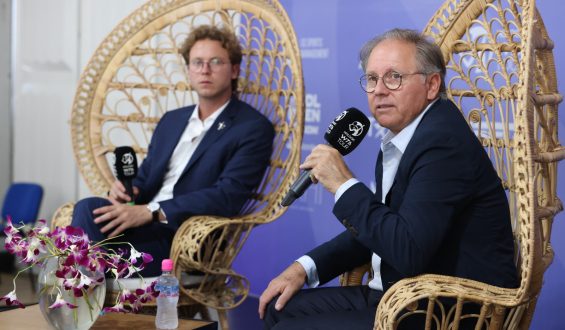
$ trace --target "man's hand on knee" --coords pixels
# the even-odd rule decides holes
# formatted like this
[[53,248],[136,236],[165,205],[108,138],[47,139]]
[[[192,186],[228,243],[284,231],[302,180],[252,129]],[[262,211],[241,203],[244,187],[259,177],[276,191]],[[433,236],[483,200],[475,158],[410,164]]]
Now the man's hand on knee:
[[93,215],[95,216],[94,223],[99,224],[105,223],[105,225],[99,230],[109,238],[122,234],[126,229],[138,227],[151,223],[152,219],[152,215],[145,205],[132,205],[122,204],[115,200],[111,199],[111,205],[101,207],[93,210]]
[[263,319],[265,314],[266,307],[274,297],[280,294],[280,297],[276,300],[275,309],[278,311],[282,310],[286,304],[304,285],[306,281],[306,273],[303,267],[298,262],[294,262],[284,271],[278,276],[271,281],[260,297],[259,302],[259,310],[258,310],[260,318]]

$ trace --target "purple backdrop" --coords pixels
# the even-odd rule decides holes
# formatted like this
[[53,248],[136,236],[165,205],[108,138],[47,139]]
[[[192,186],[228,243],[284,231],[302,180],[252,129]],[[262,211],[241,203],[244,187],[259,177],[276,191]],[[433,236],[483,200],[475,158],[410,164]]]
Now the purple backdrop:
[[[394,1],[372,0],[281,0],[293,23],[298,37],[303,59],[306,93],[305,135],[303,145],[303,156],[307,155],[313,146],[323,142],[323,134],[329,122],[341,111],[352,106],[367,112],[367,100],[357,81],[362,72],[359,66],[358,52],[363,43],[380,32],[396,27],[423,29],[436,10],[441,6],[443,0],[400,0]],[[270,224],[259,227],[254,230],[234,266],[236,270],[247,276],[251,282],[251,295],[259,295],[273,277],[306,251],[331,238],[344,229],[331,212],[334,197],[317,185],[311,187],[281,218]],[[560,312],[565,310],[565,302],[561,302],[565,294],[565,241],[559,238],[565,235],[565,214],[561,212],[556,219],[553,229],[552,241],[555,252],[555,260],[545,275],[545,281],[531,329],[563,329]],[[565,13],[565,3],[557,0],[538,1],[538,7],[549,34],[555,42],[554,54],[558,80],[565,73],[565,37],[562,32],[558,13]],[[346,158],[350,167],[360,180],[374,187],[374,167],[377,150],[382,132],[374,124],[360,147]],[[558,194],[563,200],[565,185],[561,179],[558,185]],[[565,129],[565,121],[562,116],[559,120],[559,131]],[[565,162],[558,167],[561,177],[565,172]]]

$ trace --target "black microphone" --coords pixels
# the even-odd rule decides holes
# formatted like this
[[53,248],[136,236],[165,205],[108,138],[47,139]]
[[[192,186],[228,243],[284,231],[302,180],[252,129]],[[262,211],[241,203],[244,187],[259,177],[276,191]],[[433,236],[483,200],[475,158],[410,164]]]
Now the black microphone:
[[116,176],[123,184],[125,186],[126,192],[132,199],[132,204],[134,198],[132,181],[136,177],[138,169],[137,162],[136,154],[132,147],[128,146],[117,147],[114,151],[115,157],[115,164]]
[[[355,108],[349,108],[338,115],[330,124],[325,133],[324,137],[328,144],[339,151],[341,155],[347,155],[359,145],[369,130],[370,122],[368,118],[359,110]],[[294,182],[281,202],[281,206],[288,206],[301,196],[304,192],[312,183],[310,176],[310,169],[302,172],[298,179]]]

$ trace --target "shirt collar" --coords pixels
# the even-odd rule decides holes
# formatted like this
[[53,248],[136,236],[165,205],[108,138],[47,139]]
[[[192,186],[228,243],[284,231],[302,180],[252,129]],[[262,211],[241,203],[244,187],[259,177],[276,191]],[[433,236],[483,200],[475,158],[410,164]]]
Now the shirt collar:
[[430,108],[438,100],[437,98],[431,102],[410,124],[403,129],[396,135],[391,131],[389,130],[382,139],[381,148],[382,149],[384,144],[391,143],[403,154],[407,147],[419,123],[422,119],[425,114]]
[[196,120],[201,121],[204,125],[208,124],[211,125],[221,114],[225,109],[231,100],[230,98],[228,101],[221,106],[202,122],[198,115],[199,107],[198,103],[195,107],[194,110],[191,115],[190,119],[189,117],[189,122],[192,121]]

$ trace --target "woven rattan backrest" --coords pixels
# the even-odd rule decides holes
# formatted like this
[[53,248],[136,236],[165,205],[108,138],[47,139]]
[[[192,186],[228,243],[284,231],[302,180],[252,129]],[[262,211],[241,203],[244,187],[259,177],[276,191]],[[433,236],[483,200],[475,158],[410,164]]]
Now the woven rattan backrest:
[[198,102],[188,81],[186,65],[178,51],[188,34],[195,26],[206,24],[231,27],[241,41],[243,52],[238,92],[239,97],[255,107],[273,122],[276,132],[271,164],[254,199],[246,207],[246,212],[261,210],[272,213],[270,219],[282,212],[276,200],[284,187],[294,180],[299,160],[303,129],[304,103],[301,61],[295,33],[285,12],[276,0],[249,0],[245,1],[213,0],[156,0],[148,2],[122,21],[99,46],[82,74],[74,100],[71,122],[74,153],[81,173],[92,192],[99,195],[107,191],[114,177],[111,165],[114,147],[127,144],[134,148],[140,162],[145,157],[150,139],[156,124],[164,112]]
[[425,33],[430,36],[440,45],[448,66],[447,83],[448,95],[460,108],[487,151],[508,193],[517,252],[516,258],[521,278],[518,299],[528,299],[539,293],[544,272],[553,257],[550,244],[551,225],[555,214],[561,210],[561,204],[556,197],[556,160],[563,151],[560,147],[557,134],[557,105],[562,99],[557,90],[552,50],[553,46],[547,35],[543,22],[532,1],[499,0],[495,1],[453,1],[445,3],[427,25]]

